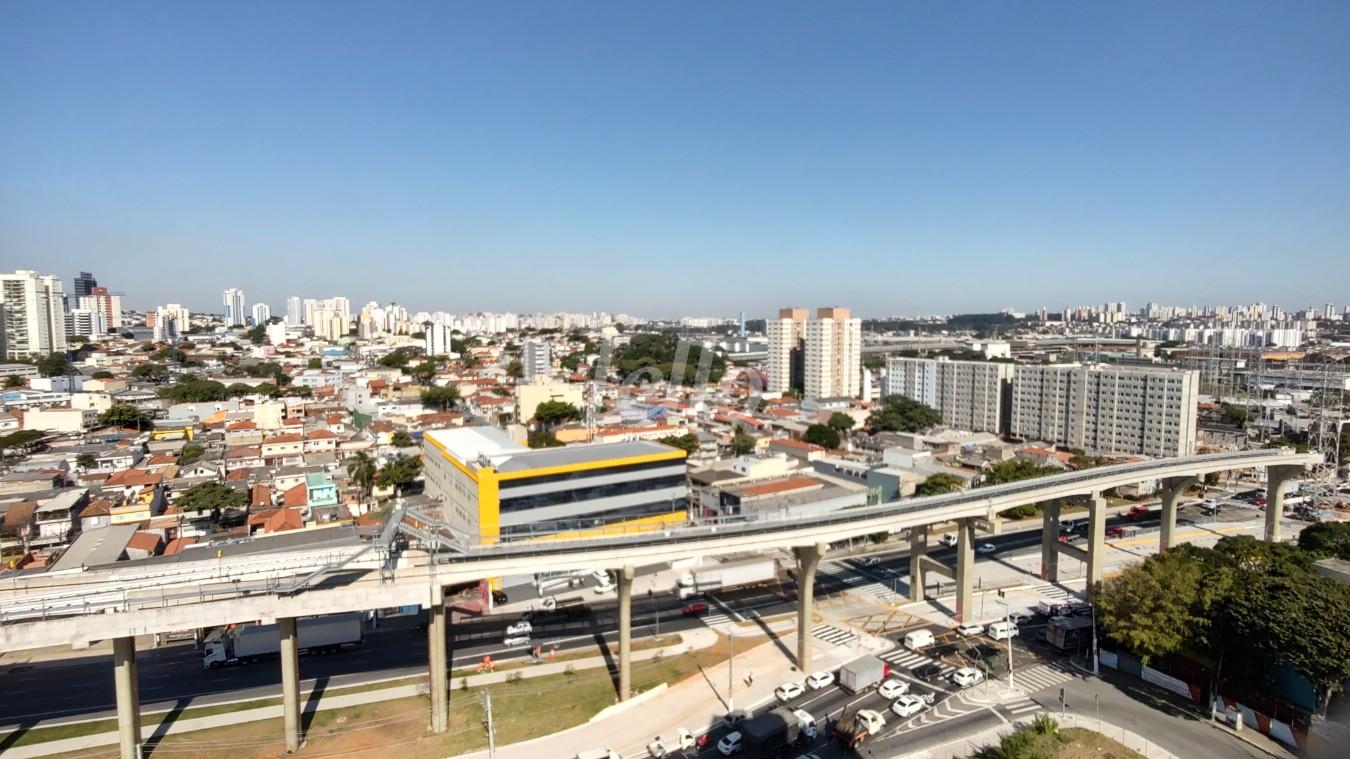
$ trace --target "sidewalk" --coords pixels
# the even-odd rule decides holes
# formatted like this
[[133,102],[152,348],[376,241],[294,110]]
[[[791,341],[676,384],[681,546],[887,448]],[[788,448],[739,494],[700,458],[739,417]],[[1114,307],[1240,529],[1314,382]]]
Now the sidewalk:
[[[756,707],[774,700],[774,690],[790,672],[797,671],[790,653],[796,650],[797,636],[795,632],[770,641],[736,657],[731,665],[725,662],[705,670],[702,677],[692,677],[666,688],[658,699],[638,700],[630,707],[619,712],[612,711],[604,718],[542,738],[496,747],[496,759],[533,759],[539,756],[571,756],[585,750],[607,748],[625,756],[639,755],[658,733],[670,739],[681,725],[696,734],[733,708],[738,710]],[[893,646],[890,642],[863,634],[860,638],[860,646],[832,646],[816,638],[810,670],[834,669],[868,651]],[[488,759],[486,750],[462,755],[460,759]],[[755,672],[753,682],[747,686],[745,676]],[[729,692],[728,676],[733,678]],[[541,748],[547,740],[547,751]]]
[[[145,729],[146,741],[166,736],[283,717],[282,706],[278,704],[196,718],[176,719],[167,728]],[[424,682],[348,694],[321,694],[317,704],[308,703],[309,690],[301,691],[304,713],[318,712],[427,694],[428,682]],[[575,671],[605,667],[606,659],[602,655],[583,659],[550,662],[510,668],[495,672],[457,678],[449,684],[453,688],[460,687],[460,680],[467,680],[470,687],[501,683],[518,671],[524,679],[563,673],[570,665]],[[117,731],[112,731],[10,748],[4,751],[5,759],[26,759],[68,752],[86,751],[118,744]],[[718,641],[718,635],[705,627],[681,632],[680,644],[632,652],[632,661],[639,662],[660,656],[673,656],[710,647]],[[45,726],[40,723],[28,729],[39,730]]]
[[1073,714],[1062,715],[1039,712],[1006,724],[957,739],[940,746],[900,755],[900,759],[962,759],[973,755],[986,746],[994,744],[1020,727],[1030,724],[1038,714],[1048,714],[1059,723],[1061,728],[1081,728],[1100,733],[1151,759],[1177,759],[1176,755],[1141,736],[1110,723]]

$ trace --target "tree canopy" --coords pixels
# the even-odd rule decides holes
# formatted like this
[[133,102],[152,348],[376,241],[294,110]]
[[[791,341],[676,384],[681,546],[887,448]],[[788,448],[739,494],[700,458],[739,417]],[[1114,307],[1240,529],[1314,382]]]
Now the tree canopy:
[[52,353],[38,358],[34,362],[40,373],[43,377],[49,377],[70,374],[74,372],[74,368],[64,353]]
[[829,427],[837,431],[842,435],[855,426],[856,422],[854,418],[848,414],[841,412],[833,412],[826,423]]
[[661,438],[657,442],[673,447],[682,449],[691,455],[697,451],[699,447],[699,440],[697,435],[693,433],[688,433],[681,435],[674,435]]
[[130,404],[114,404],[98,416],[100,423],[108,426],[131,427],[141,429],[151,424],[151,416],[134,405]]
[[541,403],[535,408],[534,419],[540,424],[551,427],[566,421],[581,419],[581,412],[576,406],[568,402],[549,400]]
[[438,409],[442,411],[447,411],[453,408],[458,404],[460,397],[458,389],[452,385],[446,386],[432,386],[421,391],[420,398],[423,406]]
[[931,428],[941,422],[941,415],[937,410],[901,395],[893,395],[886,397],[881,407],[873,412],[868,418],[868,426],[873,432],[884,431],[917,432]]
[[397,493],[402,491],[412,484],[421,473],[422,463],[420,457],[398,456],[379,470],[378,475],[378,483],[384,487],[393,487]]
[[738,456],[747,455],[755,451],[757,444],[756,438],[745,431],[744,429],[737,427],[734,434],[732,447],[734,455]]
[[226,399],[228,395],[226,386],[219,382],[189,377],[181,378],[176,384],[158,389],[158,395],[162,398],[175,403],[194,403],[218,401]]
[[173,503],[186,511],[206,511],[219,512],[229,508],[242,508],[248,505],[248,496],[244,491],[236,489],[222,483],[213,481],[197,484],[184,491]]
[[1311,525],[1303,529],[1299,536],[1298,545],[1303,550],[1327,557],[1350,561],[1350,522],[1329,521]]
[[169,378],[169,371],[165,366],[155,363],[148,363],[138,366],[132,370],[131,375],[134,379],[157,383],[161,383],[165,381]]
[[802,441],[826,448],[834,449],[839,447],[840,441],[839,432],[831,426],[820,424],[811,424],[802,435]]
[[965,485],[965,480],[955,475],[943,473],[937,473],[930,476],[916,487],[915,496],[929,496],[960,491]]
[[401,448],[413,446],[414,442],[408,433],[399,429],[391,435],[390,442],[392,446]]
[[[636,375],[638,383],[665,380],[675,384],[691,385],[702,379],[698,375],[705,348],[698,345],[689,344],[682,371],[676,377],[674,363],[681,351],[680,341],[675,334],[647,334],[635,334],[628,343],[617,348],[613,355],[612,365],[623,378]],[[707,382],[714,383],[719,382],[725,372],[726,360],[715,352],[711,352]]]

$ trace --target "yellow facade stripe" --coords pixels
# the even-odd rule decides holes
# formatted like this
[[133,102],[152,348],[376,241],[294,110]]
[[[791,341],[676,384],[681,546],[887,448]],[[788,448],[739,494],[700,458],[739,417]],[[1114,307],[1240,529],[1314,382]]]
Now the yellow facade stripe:
[[668,461],[682,460],[687,456],[683,450],[675,449],[670,451],[626,457],[607,459],[502,473],[497,476],[504,481],[551,475],[611,468],[660,461]]
[[431,443],[439,452],[443,458],[444,458],[475,482],[479,479],[476,473],[468,468],[455,457],[448,452],[442,445],[429,436],[423,436],[424,440]]
[[496,543],[500,535],[500,516],[498,479],[495,472],[488,469],[482,471],[477,485],[480,544]]
[[679,511],[653,515],[583,530],[557,533],[530,539],[522,542],[540,542],[567,539],[576,539],[618,534],[628,534],[662,530],[669,525],[683,523],[689,518],[685,511]]

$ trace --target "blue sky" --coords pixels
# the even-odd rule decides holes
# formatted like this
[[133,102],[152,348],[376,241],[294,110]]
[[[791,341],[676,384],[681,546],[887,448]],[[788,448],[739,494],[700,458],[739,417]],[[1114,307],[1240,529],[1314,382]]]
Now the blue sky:
[[649,315],[765,313],[781,305],[849,305],[866,316],[1024,308],[1107,301],[1193,303],[1267,301],[1294,307],[1350,297],[1350,3],[897,2],[803,3],[9,2],[0,11],[0,266],[72,274],[87,268],[137,306],[173,301],[219,311],[221,289],[233,285],[279,309],[289,294],[397,301],[416,309],[550,311],[599,309]]

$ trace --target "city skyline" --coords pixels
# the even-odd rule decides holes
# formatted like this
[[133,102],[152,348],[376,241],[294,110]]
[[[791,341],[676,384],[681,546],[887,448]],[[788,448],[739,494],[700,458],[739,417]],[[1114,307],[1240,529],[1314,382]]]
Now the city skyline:
[[[1336,285],[1349,280],[1350,135],[1350,11],[1340,4],[1095,7],[1055,6],[927,10],[881,4],[845,12],[784,4],[679,9],[525,6],[476,8],[410,4],[398,15],[347,4],[122,9],[10,3],[0,10],[0,89],[21,118],[0,124],[0,266],[72,273],[91,267],[145,307],[170,300],[204,308],[232,285],[275,307],[297,292],[344,292],[351,298],[461,311],[615,311],[669,317],[687,313],[771,313],[784,302],[849,303],[859,315],[989,311],[1070,301],[1315,303],[1337,299]],[[697,289],[661,287],[674,274],[699,281]],[[236,272],[253,270],[255,282],[227,282]]]

